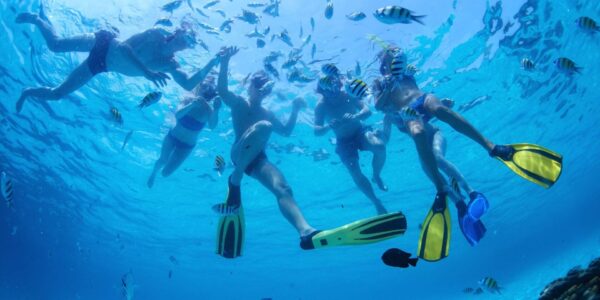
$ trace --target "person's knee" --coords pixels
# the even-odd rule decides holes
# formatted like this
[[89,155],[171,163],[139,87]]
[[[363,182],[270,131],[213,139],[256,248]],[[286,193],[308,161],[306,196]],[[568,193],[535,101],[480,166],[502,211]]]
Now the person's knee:
[[293,191],[292,189],[287,182],[278,182],[274,187],[275,194],[278,199],[285,198],[289,198],[293,197]]
[[413,139],[417,142],[427,141],[426,140],[427,136],[425,130],[422,126],[414,126],[410,128],[410,133]]
[[260,121],[254,124],[254,131],[260,134],[270,134],[272,130],[272,123],[267,121],[263,121]]

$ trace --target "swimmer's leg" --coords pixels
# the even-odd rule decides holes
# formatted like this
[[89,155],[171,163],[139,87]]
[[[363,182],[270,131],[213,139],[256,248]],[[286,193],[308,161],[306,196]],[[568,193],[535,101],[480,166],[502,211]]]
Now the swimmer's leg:
[[153,170],[147,182],[148,187],[151,188],[153,187],[156,175],[160,169],[162,169],[167,163],[171,155],[175,149],[175,145],[168,134],[164,139],[163,144],[161,150],[161,154],[159,158],[156,162]]
[[49,49],[54,52],[89,52],[93,47],[95,43],[95,34],[87,34],[65,38],[58,37],[54,29],[50,23],[36,14],[30,13],[20,13],[16,19],[16,23],[27,23],[35,25],[41,32],[47,43]]
[[162,171],[162,177],[166,177],[170,176],[173,172],[179,168],[179,167],[187,158],[192,152],[193,148],[182,148],[176,147],[173,151]]
[[435,186],[438,193],[443,193],[445,190],[445,183],[442,176],[439,171],[431,143],[428,139],[428,135],[421,120],[412,120],[405,123],[410,135],[415,143],[419,157],[421,160],[423,169],[430,178],[432,182]]
[[433,141],[433,149],[439,169],[445,173],[448,177],[456,179],[460,186],[467,194],[471,194],[474,190],[467,182],[462,174],[454,164],[446,159],[445,156],[446,143],[444,138],[440,131],[439,131],[434,134]]
[[236,186],[240,185],[244,172],[250,163],[264,150],[272,132],[272,123],[265,121],[259,121],[247,129],[237,142],[232,148],[231,153],[231,158],[235,166],[235,168],[230,178],[231,183]]
[[388,190],[388,187],[386,186],[381,178],[381,172],[385,163],[386,159],[386,149],[385,142],[378,137],[372,132],[365,132],[365,143],[363,144],[363,148],[373,153],[372,166],[373,172],[373,176],[372,181],[376,183],[381,190],[386,191]]
[[380,200],[376,196],[372,187],[368,179],[362,172],[359,164],[358,157],[354,158],[348,158],[343,161],[344,164],[348,170],[355,183],[358,187],[371,201],[374,204],[378,214],[384,214],[388,212]]

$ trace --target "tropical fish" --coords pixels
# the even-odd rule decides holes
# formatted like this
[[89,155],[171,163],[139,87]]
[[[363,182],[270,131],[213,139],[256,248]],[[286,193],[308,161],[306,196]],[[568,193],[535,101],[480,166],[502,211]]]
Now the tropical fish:
[[110,111],[110,115],[113,120],[114,121],[120,124],[123,124],[123,119],[121,114],[119,110],[115,107],[111,107],[109,113]]
[[559,70],[571,74],[574,72],[579,73],[581,73],[582,68],[577,66],[574,61],[568,58],[564,57],[560,57],[554,61]]
[[594,32],[600,31],[600,28],[596,22],[591,18],[584,16],[582,16],[576,20],[577,25],[582,29],[589,31]]
[[479,288],[476,289],[473,293],[474,295],[478,295],[483,293],[483,289],[479,287]]
[[387,24],[395,24],[397,23],[408,24],[414,21],[424,25],[424,23],[420,20],[425,17],[424,15],[418,16],[414,15],[414,12],[402,7],[398,6],[387,6],[376,10],[374,13],[375,18],[381,22]]
[[331,19],[333,15],[333,10],[334,10],[333,6],[333,2],[332,1],[328,1],[327,4],[324,14],[327,19]]
[[312,36],[313,35],[308,35],[303,41],[302,46],[301,44],[301,48],[303,48],[311,42]]
[[122,146],[121,150],[125,150],[124,149],[127,144],[133,133],[133,130],[131,130],[131,132],[130,130],[126,136],[125,136]]
[[414,76],[418,70],[416,66],[412,64],[408,64],[406,68],[405,74],[403,75],[408,76]]
[[266,44],[266,43],[262,38],[261,40],[260,38],[256,40],[257,49],[258,48],[264,48]]
[[162,10],[165,11],[172,13],[172,12],[180,7],[183,1],[182,0],[178,0],[166,4],[161,7]]
[[203,40],[199,39],[198,38],[198,43],[201,47],[207,51],[209,51],[209,49],[207,45]]
[[141,109],[145,107],[147,107],[158,102],[161,98],[162,97],[162,93],[158,91],[154,91],[147,94],[140,102],[138,106],[139,109]]
[[236,18],[241,20],[250,24],[256,24],[260,21],[260,17],[255,13],[244,9],[242,11],[242,15],[240,15],[236,16]]
[[178,265],[178,261],[175,256],[171,255],[169,258],[169,259],[174,265]]
[[498,284],[498,282],[494,279],[490,277],[485,277],[478,282],[478,283],[481,287],[486,289],[487,290],[491,293],[496,293],[501,294],[500,290],[502,289]]
[[209,8],[219,3],[220,1],[218,0],[213,1],[209,2],[202,7],[205,9]]
[[334,65],[336,64],[328,63],[328,64],[324,64],[321,68],[321,71],[327,76],[331,76],[333,77],[341,75],[339,69]]
[[529,71],[535,69],[535,65],[533,61],[527,58],[523,58],[521,61],[521,67],[525,70]]
[[293,47],[293,44],[287,30],[284,30],[278,35],[275,36],[285,43],[291,47]]
[[247,37],[252,38],[264,38],[265,36],[261,33],[258,30],[256,26],[255,26],[254,30],[246,34]]
[[269,5],[266,3],[252,2],[246,5],[249,7],[255,8],[258,7],[263,7]]
[[279,4],[282,2],[279,0],[273,0],[270,2],[272,3],[265,7],[265,8],[263,11],[263,13],[267,14],[273,17],[275,17],[279,16]]
[[271,63],[264,63],[264,68],[268,73],[272,75],[279,80],[280,78],[279,72],[277,70]]
[[224,21],[219,28],[219,30],[228,33],[230,33],[232,29],[231,26],[232,22],[233,24],[233,19],[228,19]]
[[154,25],[162,25],[168,27],[174,26],[173,25],[172,21],[169,20],[171,19],[166,18],[162,18],[158,20],[157,20]]
[[4,171],[0,175],[0,187],[1,193],[3,197],[7,204],[7,207],[12,208],[13,206],[14,194],[12,181]]
[[368,85],[363,81],[360,79],[354,79],[346,84],[346,91],[351,97],[360,99],[364,97],[369,91]]
[[392,75],[398,77],[405,75],[407,64],[407,58],[406,56],[403,52],[399,51],[395,53],[391,63],[390,70]]
[[462,290],[464,291],[461,292],[466,293],[468,293],[469,294],[474,292],[475,290],[474,288],[468,287]]
[[212,210],[218,214],[222,216],[228,216],[237,214],[240,208],[240,206],[234,206],[228,205],[225,203],[219,203],[221,204],[216,204],[212,206]]
[[399,113],[401,118],[405,121],[409,121],[418,119],[420,116],[420,114],[413,108],[409,107],[405,107],[401,109]]
[[262,34],[266,36],[267,35],[270,33],[270,26],[266,26],[268,27],[264,29],[262,33]]
[[356,21],[360,21],[366,18],[366,14],[362,12],[354,12],[346,16],[349,20]]
[[196,12],[201,15],[207,18],[209,18],[209,16],[204,13],[201,9],[197,8],[195,8]]
[[315,21],[313,17],[311,17],[310,21],[311,27],[311,31],[315,32],[314,31],[315,27]]
[[386,265],[395,267],[404,268],[408,268],[410,264],[413,268],[418,263],[418,258],[410,258],[411,254],[397,248],[391,248],[384,252],[382,256],[382,260]]
[[361,76],[362,71],[361,69],[360,64],[357,60],[354,72],[354,75],[358,77],[359,76]]
[[214,10],[214,12],[219,14],[221,17],[226,18],[226,13],[222,10]]
[[314,59],[317,49],[316,44],[313,43],[311,53],[311,59],[315,60]]
[[221,176],[225,169],[226,165],[226,163],[224,159],[221,155],[217,155],[215,159],[215,168],[214,168],[217,172],[219,176]]

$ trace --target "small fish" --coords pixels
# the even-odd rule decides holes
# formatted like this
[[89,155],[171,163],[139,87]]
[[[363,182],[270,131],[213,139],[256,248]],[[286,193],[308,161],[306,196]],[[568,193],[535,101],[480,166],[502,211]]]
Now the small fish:
[[293,44],[287,30],[283,30],[280,34],[275,37],[277,37],[282,41],[291,47],[293,47]]
[[315,26],[315,21],[313,17],[311,17],[310,21],[311,27],[311,31],[314,32]]
[[574,61],[568,58],[564,57],[561,57],[555,60],[554,61],[555,65],[559,68],[558,69],[564,72],[571,74],[575,72],[577,73],[581,73],[582,68],[577,66]]
[[327,19],[331,19],[333,15],[333,10],[334,10],[333,6],[333,2],[332,1],[328,1],[327,4],[324,14]]
[[221,216],[229,216],[237,214],[239,212],[240,206],[232,206],[228,205],[225,203],[221,203],[212,206],[212,210]]
[[374,13],[375,18],[381,22],[387,24],[395,24],[397,23],[408,24],[414,21],[424,25],[421,19],[425,17],[424,15],[417,16],[411,11],[405,8],[398,6],[387,6],[376,10]]
[[399,77],[404,75],[406,71],[407,59],[406,55],[402,52],[401,51],[396,53],[395,53],[391,63],[391,67],[390,70],[392,75],[396,77]]
[[246,34],[246,37],[253,38],[264,38],[265,36],[261,33],[258,30],[256,26],[255,26],[254,30]]
[[222,176],[223,171],[224,172],[226,165],[226,163],[223,157],[219,155],[217,155],[215,159],[215,168],[214,168],[217,172],[219,176]]
[[249,7],[255,8],[259,7],[263,7],[269,5],[266,3],[252,2],[246,5]]
[[121,114],[119,110],[115,107],[111,107],[109,112],[110,112],[111,117],[113,120],[114,121],[122,125],[123,123],[123,119]]
[[533,61],[527,58],[523,58],[521,61],[521,67],[525,70],[529,71],[535,69],[535,65]]
[[360,79],[354,79],[346,84],[346,92],[351,96],[355,98],[361,99],[362,98],[367,94],[369,93],[369,89],[367,84],[363,81]]
[[172,21],[169,20],[171,19],[166,18],[162,18],[162,19],[157,20],[154,25],[162,25],[168,27],[174,26],[173,25]]
[[313,43],[311,51],[311,59],[315,60],[314,59],[317,49],[316,44]]
[[280,51],[272,51],[268,56],[264,58],[263,62],[266,63],[271,63],[276,62],[279,58],[280,57],[284,56],[283,55]]
[[125,150],[124,149],[127,144],[133,133],[133,130],[131,130],[125,137],[123,142],[121,150]]
[[256,24],[260,21],[260,17],[255,13],[244,9],[242,11],[242,15],[237,16],[236,18],[241,20],[250,24]]
[[208,24],[201,22],[197,22],[197,25],[202,28],[206,30],[216,30],[214,31],[218,30],[214,27]]
[[196,12],[201,15],[207,18],[209,18],[209,16],[204,13],[201,9],[197,8],[195,8]]
[[221,17],[226,18],[226,13],[222,10],[214,10],[214,12],[219,14]]
[[354,72],[354,74],[356,77],[361,76],[362,71],[360,65],[360,64],[357,60]]
[[172,12],[180,7],[183,1],[182,0],[178,0],[166,4],[161,7],[162,10],[165,11],[172,13]]
[[266,36],[267,35],[270,33],[270,26],[267,26],[267,28],[263,30],[262,34]]
[[205,9],[209,8],[219,3],[220,1],[218,0],[213,1],[209,2],[202,7]]
[[313,35],[308,35],[303,41],[302,46],[301,44],[301,48],[303,48],[311,42],[312,36]]
[[279,72],[277,70],[272,64],[268,63],[264,63],[264,68],[268,73],[272,75],[279,80],[280,78]]
[[262,39],[257,39],[256,42],[257,48],[264,48],[266,44],[266,42]]
[[397,248],[391,248],[384,252],[381,258],[384,263],[389,266],[403,268],[408,268],[410,264],[411,266],[415,267],[418,261],[418,258],[410,258],[411,254],[403,251]]
[[469,287],[462,290],[464,291],[461,292],[468,294],[472,293],[476,290],[473,288]]
[[169,259],[174,265],[178,265],[179,264],[177,259],[172,254],[169,258]]
[[356,21],[360,21],[366,18],[366,14],[362,12],[354,12],[346,16],[349,20]]
[[197,40],[199,45],[208,52],[209,52],[209,49],[207,45],[203,40],[199,39]]
[[303,30],[303,28],[301,24],[300,29],[299,38],[302,38],[304,33]]
[[592,32],[595,32],[600,31],[600,28],[596,22],[591,18],[584,16],[582,16],[576,20],[577,25],[582,29]]
[[12,208],[13,206],[14,194],[12,181],[4,171],[0,175],[0,187],[2,195],[7,204],[7,207]]
[[322,72],[327,76],[333,76],[333,77],[341,75],[340,74],[340,72],[336,65],[331,63],[327,63],[329,64],[324,64],[321,69]]
[[172,277],[172,270],[170,270],[168,274],[168,278],[171,279]]
[[496,293],[501,294],[501,288],[496,280],[490,277],[484,277],[483,279],[479,280],[478,284],[482,287],[480,288],[484,288],[487,290],[491,293]]
[[278,17],[279,15],[279,4],[282,2],[279,0],[275,0],[270,2],[272,3],[264,8],[263,13],[267,14],[273,17]]
[[418,70],[417,67],[412,64],[408,64],[406,68],[405,74],[403,75],[408,76],[414,76]]
[[158,91],[154,91],[147,94],[140,102],[138,106],[139,109],[141,109],[145,107],[147,107],[158,102],[161,98],[162,97],[162,93]]
[[219,30],[228,33],[230,33],[232,29],[231,26],[232,23],[234,22],[233,19],[228,19],[224,21],[219,28]]
[[208,30],[204,31],[208,34],[215,35],[220,35],[220,32],[218,30],[214,29],[210,30]]

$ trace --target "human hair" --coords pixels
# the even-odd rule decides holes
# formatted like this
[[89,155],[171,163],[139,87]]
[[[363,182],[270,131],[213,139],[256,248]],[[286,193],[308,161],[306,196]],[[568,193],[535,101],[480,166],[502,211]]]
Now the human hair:
[[250,79],[250,84],[255,88],[259,89],[263,87],[264,85],[270,81],[270,77],[267,72],[263,70],[259,70],[252,74],[252,75]]
[[211,76],[207,76],[202,83],[198,84],[192,91],[193,94],[197,97],[201,97],[206,101],[210,101],[216,97],[218,95],[216,87],[216,81],[215,77]]

